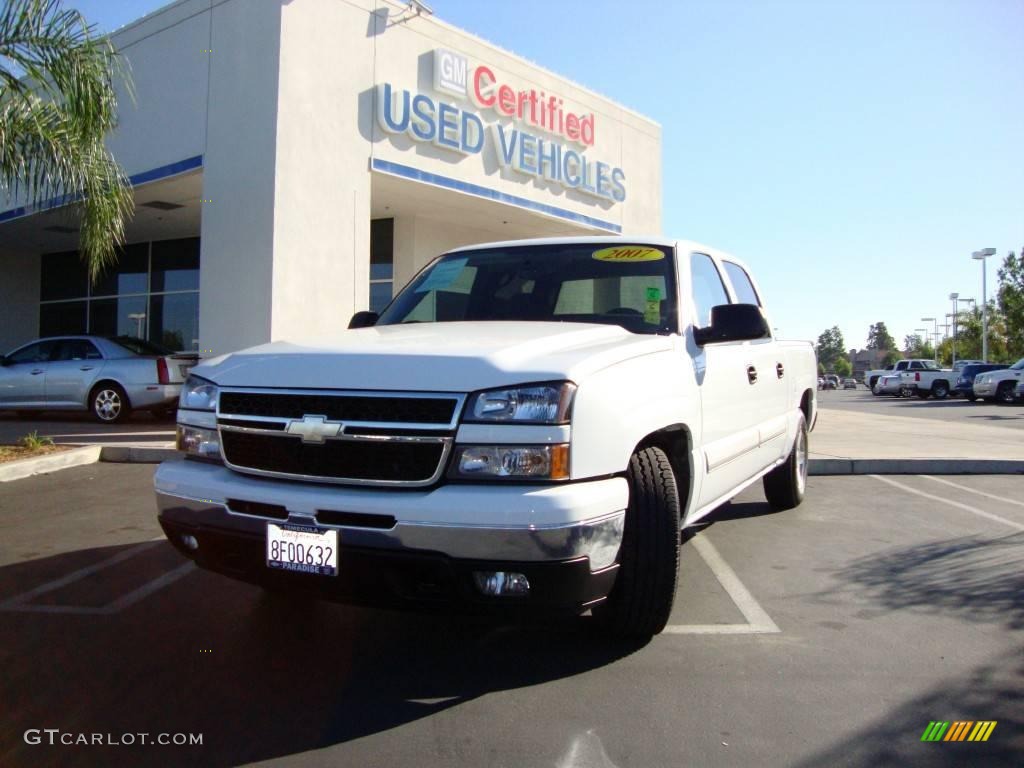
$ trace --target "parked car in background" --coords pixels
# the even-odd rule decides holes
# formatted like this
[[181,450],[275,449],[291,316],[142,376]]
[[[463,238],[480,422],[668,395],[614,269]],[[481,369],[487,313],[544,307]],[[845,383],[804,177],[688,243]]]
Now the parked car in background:
[[954,385],[954,389],[949,393],[952,395],[962,395],[968,400],[972,402],[976,401],[978,397],[974,392],[974,380],[978,375],[992,371],[1003,370],[1008,368],[1008,364],[979,363],[968,364],[962,368]]
[[900,374],[902,381],[907,388],[923,399],[933,396],[937,399],[945,399],[949,394],[954,386],[957,374],[949,369],[943,369],[936,367],[920,370],[911,370],[905,371]]
[[843,381],[843,389],[857,389],[857,383],[854,378],[845,378]]
[[1016,397],[1017,386],[1024,376],[1024,357],[1006,369],[979,374],[974,380],[973,390],[975,395],[987,401],[995,401],[1006,404],[1012,404]]
[[899,397],[912,395],[911,387],[902,381],[900,373],[890,373],[876,378],[876,382],[872,389],[872,393],[876,396],[885,394],[894,395]]
[[959,373],[968,365],[980,365],[987,364],[982,360],[962,359],[957,361],[950,367],[954,372]]
[[827,374],[824,378],[822,389],[829,390],[834,390],[838,388],[839,384],[839,378],[835,375],[831,374]]
[[186,353],[177,354],[155,344],[133,337],[66,336],[40,339],[18,348],[0,358],[0,410],[14,410],[27,413],[45,410],[89,411],[99,422],[111,423],[123,420],[133,410],[148,410],[160,418],[168,418],[175,412],[180,390],[189,370],[198,360],[198,355]]

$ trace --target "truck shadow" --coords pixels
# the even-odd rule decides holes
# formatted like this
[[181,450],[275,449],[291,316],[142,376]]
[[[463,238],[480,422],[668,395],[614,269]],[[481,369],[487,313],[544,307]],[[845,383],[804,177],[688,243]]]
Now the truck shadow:
[[[604,640],[587,618],[522,626],[447,616],[407,614],[264,596],[260,589],[195,570],[121,612],[100,615],[0,611],[0,655],[5,718],[0,727],[0,764],[227,766],[272,759],[349,742],[444,712],[483,695],[580,675],[623,658],[644,645]],[[26,729],[50,727],[73,733],[203,733],[202,746],[29,746],[22,737]],[[108,594],[121,578],[124,592],[154,577],[150,556],[143,553],[90,577],[65,599],[48,601],[52,604],[106,604],[89,585]],[[128,546],[69,553],[0,569],[0,584],[13,569],[22,590],[128,550]]]

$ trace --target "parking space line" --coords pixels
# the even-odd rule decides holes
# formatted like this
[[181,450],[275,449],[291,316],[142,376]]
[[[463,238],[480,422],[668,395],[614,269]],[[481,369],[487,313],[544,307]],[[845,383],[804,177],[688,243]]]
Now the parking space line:
[[988,498],[1004,503],[1024,507],[1024,502],[1016,499],[1011,499],[975,489],[970,487],[949,481],[945,479],[929,475],[919,475],[924,478]]
[[[1018,531],[1024,531],[1024,525],[985,511],[972,506],[921,491],[888,478],[877,475],[869,475],[873,478],[910,493],[969,512],[1005,525]],[[926,477],[924,474],[917,477]]]
[[88,577],[100,571],[113,566],[159,544],[163,537],[137,545],[99,562],[76,571],[8,599],[0,603],[0,611],[35,613],[87,615],[107,615],[117,613],[176,581],[194,570],[194,564],[190,561],[144,584],[103,606],[45,605],[33,605],[30,601],[37,597]]
[[0,609],[7,609],[12,606],[19,605],[43,594],[50,592],[87,577],[95,573],[115,565],[147,549],[156,546],[159,542],[155,540],[142,543],[123,551],[111,557],[89,566],[85,567],[52,581],[45,583],[30,590],[10,598],[0,603]]
[[746,620],[747,624],[695,625],[669,625],[662,631],[666,634],[746,634],[779,633],[780,629],[749,591],[706,536],[699,534],[691,538],[691,543]]

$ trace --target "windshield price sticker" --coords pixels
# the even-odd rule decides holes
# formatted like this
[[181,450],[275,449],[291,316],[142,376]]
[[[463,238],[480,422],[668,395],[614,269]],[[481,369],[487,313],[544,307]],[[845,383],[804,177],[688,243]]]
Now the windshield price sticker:
[[279,525],[267,523],[267,548],[266,553],[267,565],[270,569],[330,576],[337,576],[337,547],[338,534],[337,530],[323,530],[309,526]]
[[592,255],[593,259],[608,262],[636,262],[661,260],[665,258],[663,251],[653,247],[634,245],[625,245],[597,250]]

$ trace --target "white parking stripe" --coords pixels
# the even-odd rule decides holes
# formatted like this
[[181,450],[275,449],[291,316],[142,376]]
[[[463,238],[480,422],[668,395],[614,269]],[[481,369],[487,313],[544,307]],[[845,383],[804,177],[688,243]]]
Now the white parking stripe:
[[1024,507],[1024,502],[1016,499],[1012,499],[989,493],[933,476],[927,475],[919,475],[921,477],[982,496],[998,501],[1019,506]]
[[97,572],[113,566],[149,548],[156,546],[158,541],[154,540],[143,543],[122,551],[111,557],[89,566],[82,568],[55,580],[43,584],[31,590],[8,599],[0,604],[0,609],[6,609],[26,602],[42,594],[53,591],[69,584],[87,577]]
[[[1018,531],[1024,531],[1024,525],[974,507],[944,498],[923,492],[889,478],[876,475],[869,476],[912,494],[969,512],[1005,525]],[[917,477],[924,477],[922,474]]]
[[691,538],[691,543],[710,569],[746,620],[747,624],[693,625],[669,625],[662,631],[666,634],[743,634],[780,633],[780,629],[743,584],[710,541],[705,535],[699,534]]

